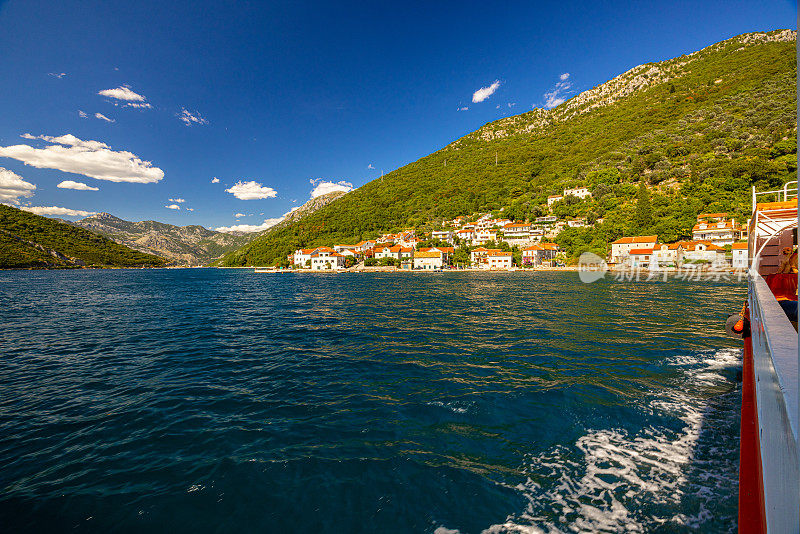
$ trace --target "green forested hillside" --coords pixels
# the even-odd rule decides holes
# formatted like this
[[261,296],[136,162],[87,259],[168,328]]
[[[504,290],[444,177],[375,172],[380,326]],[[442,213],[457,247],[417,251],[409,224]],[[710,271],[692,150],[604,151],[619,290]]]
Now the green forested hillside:
[[503,209],[505,215],[517,221],[547,214],[546,196],[561,193],[565,187],[587,185],[594,197],[583,201],[571,198],[554,205],[552,212],[562,218],[584,216],[591,222],[603,220],[590,228],[564,230],[557,240],[573,257],[588,249],[604,255],[608,242],[626,233],[658,234],[663,242],[688,237],[697,213],[729,211],[740,221],[747,219],[750,187],[775,188],[796,177],[796,81],[795,34],[784,30],[764,34],[746,34],[669,61],[642,65],[596,88],[583,93],[552,110],[538,110],[493,122],[436,152],[357,189],[297,223],[256,240],[224,258],[225,265],[274,264],[298,247],[356,241],[406,227],[430,229],[455,216]]
[[63,268],[87,266],[98,267],[115,267],[164,266],[167,262],[160,258],[133,250],[89,231],[4,205],[0,205],[0,268]]

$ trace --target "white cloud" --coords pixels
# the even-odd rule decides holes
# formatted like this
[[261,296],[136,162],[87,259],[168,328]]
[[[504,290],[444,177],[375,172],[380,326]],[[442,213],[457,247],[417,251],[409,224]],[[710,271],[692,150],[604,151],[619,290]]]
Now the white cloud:
[[194,210],[194,208],[184,208],[188,211],[189,211],[193,212]]
[[245,217],[246,215],[242,213],[237,213],[233,216],[238,219],[238,218]]
[[118,100],[129,102],[143,102],[147,99],[142,95],[138,94],[132,90],[126,85],[113,89],[99,90],[98,95],[104,96]]
[[193,114],[186,109],[183,107],[181,113],[176,116],[188,126],[190,126],[194,123],[203,125],[208,124],[208,121],[200,115],[200,113],[196,111]]
[[80,118],[86,118],[88,117],[87,113],[81,110],[78,110],[78,114]]
[[486,87],[483,87],[478,90],[474,92],[472,99],[472,103],[477,103],[482,102],[488,98],[500,87],[501,83],[499,80],[495,80],[492,84]]
[[130,107],[140,109],[147,109],[152,108],[151,104],[147,103],[148,102],[142,103],[136,103],[130,102],[124,105],[124,107]]
[[218,183],[221,181],[216,177],[214,177],[211,181],[212,184]]
[[70,180],[66,180],[68,181],[63,181],[57,184],[57,188],[77,190],[86,191],[99,191],[99,188],[90,186],[84,183]]
[[0,156],[16,159],[36,168],[45,168],[83,175],[93,178],[115,182],[146,183],[155,183],[164,178],[164,172],[160,168],[152,166],[152,162],[144,161],[129,151],[114,151],[106,144],[96,141],[84,141],[70,134],[55,137],[24,134],[20,137],[27,139],[40,139],[53,144],[41,149],[26,145],[0,146]]
[[52,73],[48,73],[48,75],[59,79],[64,78],[62,77],[66,76],[66,73],[58,73],[50,72]]
[[568,81],[570,74],[568,73],[564,73],[559,76],[560,81],[554,85],[552,89],[544,94],[545,103],[543,107],[550,109],[559,105],[565,101],[567,96],[570,92],[572,85],[570,81]]
[[237,198],[241,200],[246,200],[263,199],[276,197],[277,193],[273,188],[267,187],[254,181],[245,182],[239,181],[237,183],[224,191],[232,194]]
[[0,202],[10,202],[17,205],[19,198],[34,196],[35,185],[24,180],[22,177],[7,169],[0,167]]
[[317,184],[315,188],[311,193],[311,198],[314,198],[336,191],[350,192],[353,188],[351,183],[344,181],[334,182],[326,181],[322,181]]
[[227,227],[221,227],[215,228],[216,231],[223,232],[237,232],[250,233],[264,231],[274,226],[283,220],[286,216],[278,218],[271,218],[265,219],[263,223],[259,225],[246,225],[248,224],[235,225]]
[[469,107],[465,107],[467,106],[463,107],[457,108],[457,111],[465,111],[469,110]]
[[172,210],[179,210],[181,209],[179,205],[175,204],[170,204],[172,205],[166,205],[165,207]]
[[21,209],[38,215],[53,215],[77,217],[87,217],[96,214],[96,212],[85,211],[53,206],[48,207],[27,206],[19,208]]
[[111,123],[115,122],[115,119],[111,119],[102,114],[98,112],[94,116],[98,119],[103,120],[107,122],[111,122]]
[[371,163],[370,163],[367,168],[367,169],[372,170],[376,169],[375,168],[373,164]]
[[516,102],[511,102],[506,105],[510,108],[514,108],[512,107],[516,106]]
[[185,202],[185,199],[179,198],[174,198],[176,199],[169,198],[171,199],[167,199],[171,202],[179,203],[180,204]]

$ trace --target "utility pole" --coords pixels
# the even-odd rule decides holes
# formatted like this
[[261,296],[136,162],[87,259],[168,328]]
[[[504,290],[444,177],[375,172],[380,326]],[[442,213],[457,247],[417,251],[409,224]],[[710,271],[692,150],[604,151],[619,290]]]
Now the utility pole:
[[495,166],[499,165],[498,164],[498,154],[496,151],[495,157],[496,155],[495,162]]

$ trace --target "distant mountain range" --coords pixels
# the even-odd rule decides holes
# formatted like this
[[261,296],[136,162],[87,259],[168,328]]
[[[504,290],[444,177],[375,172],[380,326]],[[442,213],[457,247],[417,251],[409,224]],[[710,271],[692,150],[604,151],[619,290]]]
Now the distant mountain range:
[[[691,237],[691,228],[699,212],[729,212],[742,222],[748,215],[750,186],[773,189],[796,177],[796,32],[787,30],[741,35],[674,59],[640,65],[603,84],[579,94],[552,109],[537,109],[490,123],[435,152],[356,189],[307,216],[257,237],[240,249],[224,255],[222,265],[269,265],[280,263],[296,248],[354,242],[411,227],[426,232],[457,216],[502,211],[503,216],[520,222],[551,213],[561,218],[583,217],[592,226],[563,230],[556,241],[573,259],[585,250],[605,255],[608,243],[622,235],[634,233],[658,234],[664,241]],[[547,197],[577,186],[589,188],[593,197],[578,201],[571,197],[548,208]]]
[[182,227],[154,221],[129,222],[107,213],[99,213],[76,222],[64,221],[69,224],[83,228],[136,250],[164,258],[177,265],[190,266],[205,265],[226,252],[240,248],[256,235],[237,235],[209,230],[201,226],[193,225]]
[[160,267],[168,264],[164,259],[137,251],[117,243],[87,230],[4,205],[0,205],[0,268],[65,268],[88,267]]

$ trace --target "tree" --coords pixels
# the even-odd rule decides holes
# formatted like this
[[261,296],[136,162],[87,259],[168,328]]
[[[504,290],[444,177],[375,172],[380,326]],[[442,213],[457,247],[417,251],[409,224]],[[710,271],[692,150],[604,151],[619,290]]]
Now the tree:
[[634,223],[638,232],[643,232],[644,230],[652,225],[652,209],[649,191],[643,180],[640,182],[634,219]]
[[470,255],[470,249],[466,246],[462,246],[456,249],[452,257],[452,262],[456,265],[465,266],[469,266],[471,262]]

